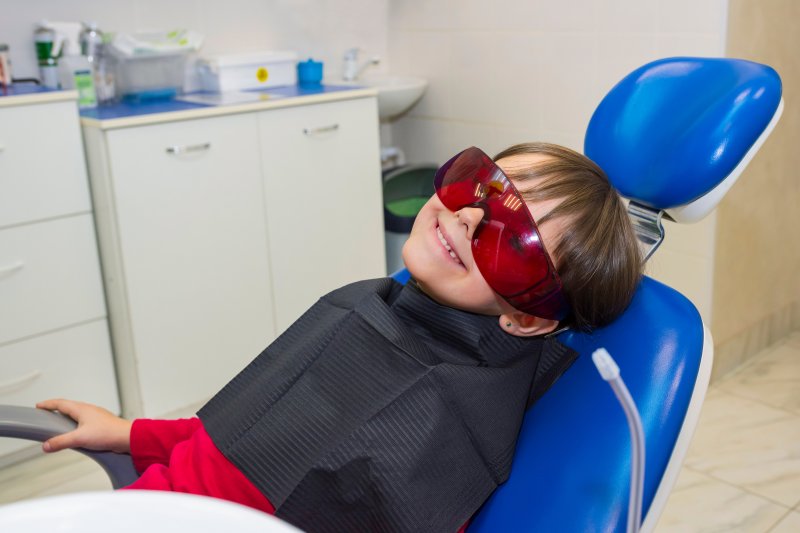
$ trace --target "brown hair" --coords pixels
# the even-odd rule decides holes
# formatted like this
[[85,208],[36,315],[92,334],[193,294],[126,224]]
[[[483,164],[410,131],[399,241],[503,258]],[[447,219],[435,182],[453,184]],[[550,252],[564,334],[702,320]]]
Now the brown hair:
[[[539,154],[550,156],[545,160],[508,174],[514,179],[526,201],[562,200],[552,211],[535,221],[539,225],[558,217],[566,217],[570,220],[554,249],[548,251],[557,267],[568,300],[572,306],[571,316],[563,323],[585,331],[608,324],[621,314],[630,303],[642,274],[643,262],[638,242],[622,201],[601,168],[582,154],[561,146],[544,143],[523,143],[508,148],[495,156],[495,161],[508,157],[526,154]],[[532,186],[527,188],[519,183],[532,180]]]

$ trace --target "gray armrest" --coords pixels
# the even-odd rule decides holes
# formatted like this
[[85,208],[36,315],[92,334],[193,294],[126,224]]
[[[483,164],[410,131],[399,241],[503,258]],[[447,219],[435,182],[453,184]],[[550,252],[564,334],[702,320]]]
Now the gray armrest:
[[[40,409],[25,407],[5,405],[0,405],[0,437],[9,437],[43,442],[52,437],[73,430],[77,426],[76,422],[64,415]],[[103,468],[109,477],[115,489],[128,485],[138,479],[138,474],[135,470],[130,455],[111,452],[100,452],[77,448],[75,450],[91,458]]]

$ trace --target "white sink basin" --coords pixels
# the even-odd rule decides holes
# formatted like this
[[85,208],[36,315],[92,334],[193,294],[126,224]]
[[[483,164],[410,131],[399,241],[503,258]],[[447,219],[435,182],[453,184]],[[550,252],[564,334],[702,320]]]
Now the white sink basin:
[[357,79],[353,84],[375,88],[378,92],[378,98],[379,118],[386,119],[399,115],[406,111],[416,103],[426,90],[428,83],[426,79],[409,76],[388,76],[374,75]]

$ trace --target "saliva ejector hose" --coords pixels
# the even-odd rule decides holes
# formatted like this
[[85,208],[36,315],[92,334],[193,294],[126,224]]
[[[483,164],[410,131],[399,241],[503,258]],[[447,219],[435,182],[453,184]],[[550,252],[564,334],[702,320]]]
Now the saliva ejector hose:
[[619,368],[607,350],[600,348],[592,353],[592,359],[602,377],[612,388],[623,409],[627,419],[630,432],[632,448],[631,474],[627,529],[627,533],[638,533],[641,523],[643,491],[645,451],[644,435],[640,416],[633,400],[621,377]]

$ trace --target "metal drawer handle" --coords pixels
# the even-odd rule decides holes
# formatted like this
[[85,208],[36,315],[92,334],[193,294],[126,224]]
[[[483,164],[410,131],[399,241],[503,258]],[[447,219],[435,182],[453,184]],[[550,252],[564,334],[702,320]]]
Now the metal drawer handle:
[[23,261],[17,261],[9,266],[0,268],[0,278],[7,276],[23,268],[25,264]]
[[304,134],[310,136],[331,132],[339,130],[339,124],[335,123],[327,126],[318,127],[314,128],[304,128],[303,131]]
[[16,379],[0,384],[0,395],[9,393],[19,389],[23,388],[41,376],[42,372],[38,370],[34,370],[33,372]]
[[171,146],[166,148],[166,152],[169,154],[180,155],[178,154],[204,151],[209,150],[211,146],[211,142],[197,144],[184,146]]

